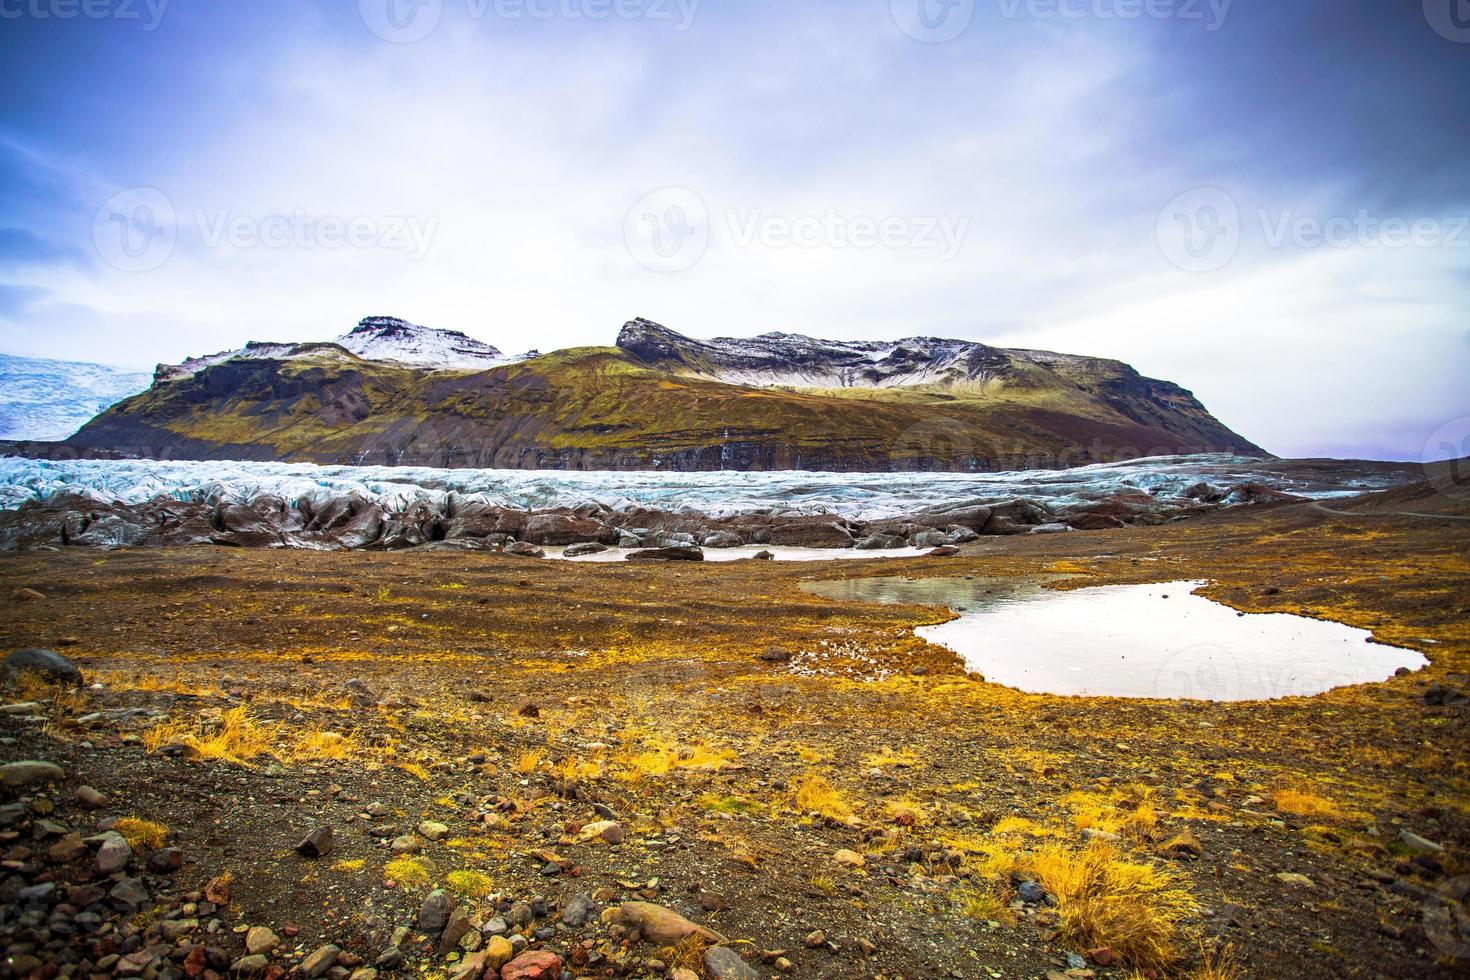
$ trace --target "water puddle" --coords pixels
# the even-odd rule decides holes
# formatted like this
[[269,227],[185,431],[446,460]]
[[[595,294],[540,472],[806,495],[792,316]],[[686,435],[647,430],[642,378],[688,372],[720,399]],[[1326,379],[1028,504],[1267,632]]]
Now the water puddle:
[[1035,582],[955,578],[911,579],[891,577],[804,583],[809,591],[834,599],[949,606],[962,614],[956,621],[917,629],[918,636],[956,651],[972,669],[994,682],[1033,693],[1227,701],[1259,700],[1316,694],[1341,686],[1383,681],[1402,668],[1418,670],[1429,662],[1416,651],[1368,642],[1369,631],[1288,614],[1245,614],[1191,592],[1205,582],[1187,581],[1145,585],[1103,586],[1064,591],[1050,590]]
[[[865,550],[850,548],[804,548],[798,547],[753,545],[731,548],[703,548],[705,562],[725,562],[751,558],[763,551],[769,551],[776,561],[818,561],[921,557],[933,549],[900,548],[885,550]],[[581,562],[620,562],[625,560],[630,551],[616,549],[570,558],[564,557],[562,548],[546,548],[547,558]]]

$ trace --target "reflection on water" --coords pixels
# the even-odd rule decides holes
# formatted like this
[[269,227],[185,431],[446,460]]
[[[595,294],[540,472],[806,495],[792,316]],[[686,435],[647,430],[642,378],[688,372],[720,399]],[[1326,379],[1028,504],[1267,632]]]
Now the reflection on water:
[[1204,582],[1094,587],[1061,592],[1014,580],[873,578],[862,580],[806,583],[808,589],[828,598],[948,606],[962,613],[956,621],[916,630],[921,637],[952,649],[989,680],[1026,691],[1057,694],[1235,701],[1317,694],[1336,687],[1384,680],[1401,668],[1419,669],[1428,663],[1418,652],[1368,642],[1368,631],[1287,614],[1244,614],[1191,592]]

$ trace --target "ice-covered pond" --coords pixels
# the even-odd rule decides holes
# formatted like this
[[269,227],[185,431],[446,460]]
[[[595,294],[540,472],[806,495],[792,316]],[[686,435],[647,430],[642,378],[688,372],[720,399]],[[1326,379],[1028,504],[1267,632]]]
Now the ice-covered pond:
[[1050,590],[1038,583],[958,578],[911,579],[890,577],[806,583],[809,590],[829,598],[948,606],[960,612],[958,620],[916,630],[921,637],[956,651],[970,668],[997,683],[1034,693],[1228,701],[1258,700],[1317,694],[1337,687],[1385,680],[1401,668],[1416,670],[1428,664],[1419,652],[1371,642],[1368,631],[1289,614],[1244,614],[1192,592],[1206,583],[1195,581]]

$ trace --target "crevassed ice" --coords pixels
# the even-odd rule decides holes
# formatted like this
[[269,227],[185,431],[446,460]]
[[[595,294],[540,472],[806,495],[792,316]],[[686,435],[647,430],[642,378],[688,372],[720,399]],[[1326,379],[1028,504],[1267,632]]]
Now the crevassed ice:
[[325,466],[306,463],[110,460],[47,461],[13,457],[0,457],[0,508],[13,509],[25,502],[71,492],[104,501],[139,503],[161,496],[186,501],[243,502],[268,493],[290,502],[356,493],[398,511],[420,500],[438,501],[451,492],[510,507],[539,509],[596,502],[618,510],[641,506],[675,512],[690,511],[718,517],[749,513],[831,514],[857,520],[881,520],[940,506],[1001,501],[1023,496],[1058,503],[1128,490],[1171,496],[1202,480],[1222,489],[1247,480],[1308,497],[1324,498],[1392,485],[1391,477],[1358,475],[1331,481],[1299,477],[1269,461],[1223,454],[1159,457],[1061,470],[1036,470],[981,474],[758,472],[539,471],[411,467]]

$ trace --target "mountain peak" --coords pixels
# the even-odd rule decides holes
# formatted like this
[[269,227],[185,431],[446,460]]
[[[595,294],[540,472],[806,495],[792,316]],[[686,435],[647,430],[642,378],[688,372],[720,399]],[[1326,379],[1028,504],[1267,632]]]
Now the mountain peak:
[[489,368],[505,362],[506,358],[499,349],[470,337],[462,332],[425,327],[392,316],[369,316],[362,319],[352,331],[337,340],[338,344],[360,357],[370,360],[386,360],[433,369],[472,370]]

